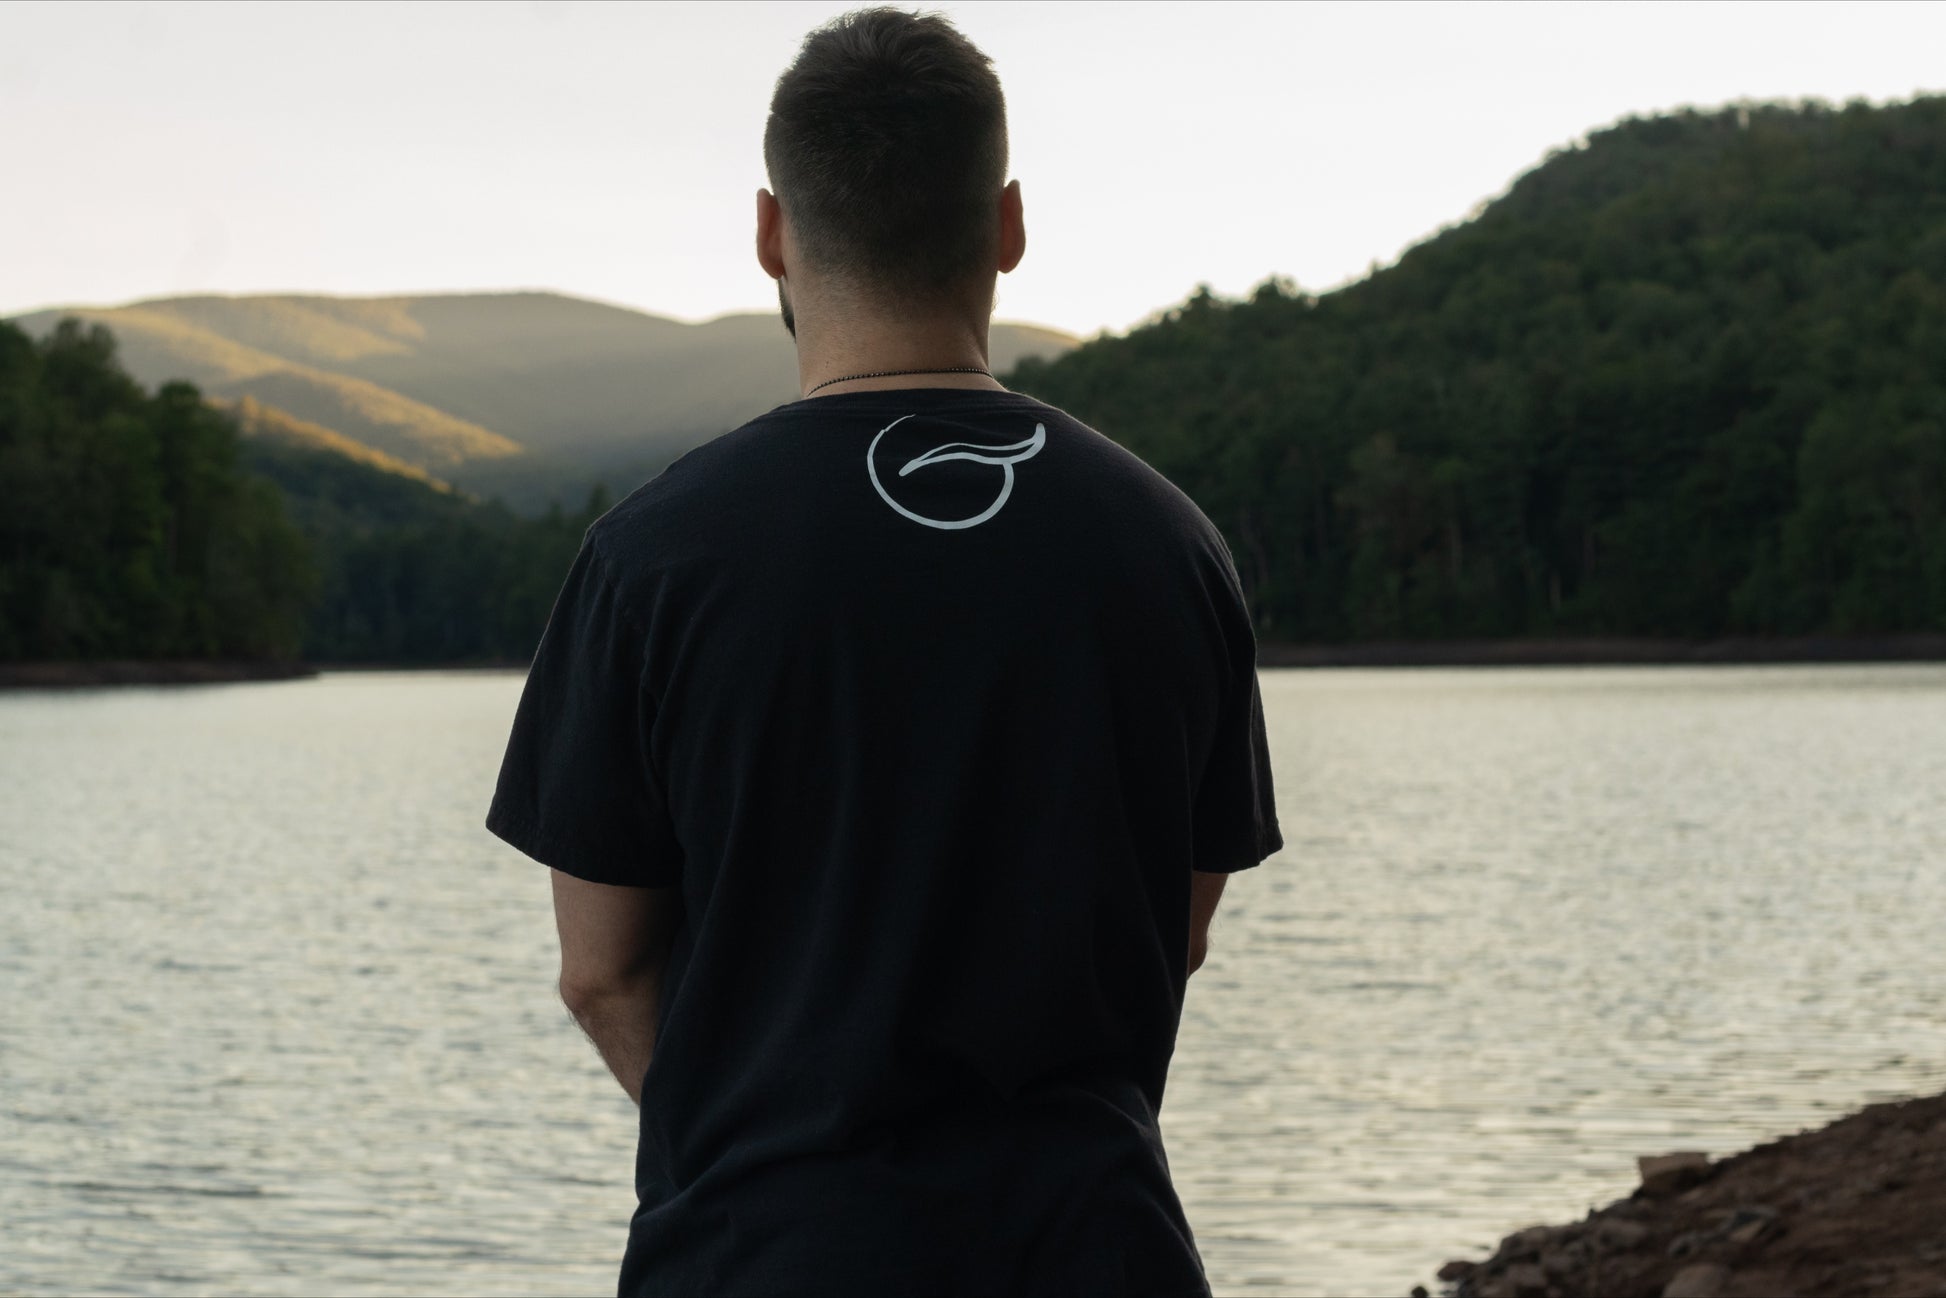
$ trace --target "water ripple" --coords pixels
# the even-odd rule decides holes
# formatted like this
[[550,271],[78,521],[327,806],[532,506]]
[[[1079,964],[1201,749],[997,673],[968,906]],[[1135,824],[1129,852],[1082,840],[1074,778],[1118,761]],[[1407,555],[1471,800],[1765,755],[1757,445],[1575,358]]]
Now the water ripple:
[[[1231,884],[1208,963],[1192,984],[1164,1115],[1172,1166],[1219,1294],[1403,1293],[1446,1258],[1485,1248],[1523,1221],[1559,1219],[1627,1191],[1636,1154],[1686,1146],[1726,1152],[1878,1098],[1946,1086],[1936,990],[1946,979],[1935,919],[1946,902],[1946,670],[1893,667],[1265,673],[1263,682],[1288,851]],[[488,838],[478,824],[520,683],[514,676],[367,674],[275,685],[0,697],[0,958],[8,993],[0,999],[0,1291],[11,1293],[564,1294],[610,1291],[630,1208],[634,1113],[556,1003],[546,874]]]

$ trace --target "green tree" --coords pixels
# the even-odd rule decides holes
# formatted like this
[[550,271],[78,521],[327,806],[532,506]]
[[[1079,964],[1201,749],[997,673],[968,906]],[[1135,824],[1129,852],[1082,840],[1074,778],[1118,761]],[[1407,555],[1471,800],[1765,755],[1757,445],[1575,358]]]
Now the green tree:
[[1881,108],[1766,105],[1625,120],[1548,159],[1493,203],[1356,284],[1318,297],[1273,280],[1239,303],[1201,291],[1143,328],[1016,369],[1012,384],[1070,409],[1137,451],[1196,499],[1227,537],[1263,636],[1315,640],[1588,634],[1679,636],[1936,630],[1946,621],[1939,390],[1946,318],[1946,97]]
[[119,369],[109,331],[67,320],[38,345],[13,326],[0,323],[0,656],[14,659],[202,657],[281,658],[296,654],[312,579],[306,551],[273,489],[239,467],[236,427],[187,384],[170,384],[151,396]]

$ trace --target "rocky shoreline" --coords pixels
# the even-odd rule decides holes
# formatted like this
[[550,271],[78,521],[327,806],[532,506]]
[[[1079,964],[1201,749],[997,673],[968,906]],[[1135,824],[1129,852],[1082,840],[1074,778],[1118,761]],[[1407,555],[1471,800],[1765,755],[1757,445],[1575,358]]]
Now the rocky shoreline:
[[1266,642],[1259,645],[1258,663],[1263,667],[1396,667],[1597,665],[1691,665],[1818,664],[1946,661],[1946,634],[1917,634],[1873,637],[1753,638],[1702,640],[1606,638],[1370,642],[1341,644]]
[[1569,1225],[1530,1227],[1507,1237],[1485,1262],[1451,1261],[1437,1275],[1451,1298],[1730,1298],[1946,1295],[1946,1095],[1872,1105],[1823,1128],[1780,1139],[1718,1161],[1690,1151],[1639,1160],[1642,1183],[1632,1195]]
[[157,661],[68,661],[0,664],[0,690],[53,690],[121,686],[186,685],[303,679],[318,675],[317,668],[306,663],[202,660],[165,660]]

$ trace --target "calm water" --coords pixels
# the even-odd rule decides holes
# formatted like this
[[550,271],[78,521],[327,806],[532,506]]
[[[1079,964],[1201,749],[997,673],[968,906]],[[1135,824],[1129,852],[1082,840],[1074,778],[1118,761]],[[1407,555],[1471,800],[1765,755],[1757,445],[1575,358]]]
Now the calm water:
[[[1564,1218],[1630,1189],[1633,1156],[1681,1146],[1724,1152],[1879,1097],[1946,1087],[1946,941],[1946,667],[1266,673],[1264,683],[1288,850],[1232,886],[1209,965],[1194,981],[1165,1114],[1174,1170],[1218,1293],[1403,1293],[1446,1258],[1476,1252],[1522,1223]],[[294,684],[0,697],[0,1292],[609,1293],[631,1199],[632,1111],[553,999],[554,946],[545,875],[477,827],[520,681],[514,676],[343,675]]]

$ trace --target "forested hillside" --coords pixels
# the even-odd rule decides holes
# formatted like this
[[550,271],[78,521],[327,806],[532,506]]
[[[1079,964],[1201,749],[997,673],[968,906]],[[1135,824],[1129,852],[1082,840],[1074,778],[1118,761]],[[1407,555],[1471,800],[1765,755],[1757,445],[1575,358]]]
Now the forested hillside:
[[[25,314],[15,322],[39,337],[67,317],[106,325],[118,338],[122,363],[137,380],[152,385],[185,379],[220,401],[246,401],[417,468],[483,497],[500,497],[524,512],[539,512],[555,499],[581,499],[596,482],[625,493],[682,452],[796,395],[796,353],[776,314],[735,314],[694,325],[626,308],[554,293],[523,292],[353,298],[316,295],[202,296],[159,299],[117,307],[59,308]],[[1000,323],[993,330],[993,364],[1004,369],[1025,356],[1053,356],[1075,342],[1070,336],[1031,325]]]
[[519,516],[498,502],[480,502],[437,484],[363,465],[330,450],[253,437],[243,444],[246,463],[281,488],[320,575],[302,638],[307,659],[325,663],[525,663],[538,641],[556,593],[586,529],[609,503],[599,490],[573,512],[556,506],[537,517]]
[[114,340],[105,329],[66,322],[40,343],[0,321],[0,660],[84,658],[283,658],[297,654],[314,577],[305,546],[285,514],[278,491],[240,468],[235,426],[187,384],[169,383],[151,396],[114,363]]
[[212,406],[190,383],[169,383],[151,396],[120,368],[108,330],[67,322],[38,342],[0,321],[0,661],[229,658],[402,663],[521,662],[531,653],[584,529],[605,505],[599,495],[571,514],[557,507],[534,519],[456,493],[418,470],[248,401],[229,409]]
[[1846,634],[1946,629],[1946,98],[1889,107],[1753,107],[1625,121],[1551,157],[1473,219],[1409,251],[1397,265],[1324,297],[1269,281],[1244,303],[1197,296],[1148,327],[1015,370],[1012,385],[1066,407],[1144,455],[1195,497],[1228,536],[1265,637],[1290,641],[1557,635]]
[[[1226,532],[1266,640],[1321,642],[1583,636],[1847,635],[1946,630],[1946,98],[1884,108],[1759,107],[1626,121],[1548,159],[1470,221],[1441,233],[1359,284],[1319,297],[1272,280],[1243,303],[1200,294],[1147,327],[1014,368],[1010,384],[1068,408],[1143,455],[1187,490]],[[606,498],[529,517],[455,489],[428,465],[526,464],[473,416],[471,371],[514,365],[528,335],[550,319],[566,333],[535,359],[571,403],[575,328],[610,330],[607,308],[530,294],[514,308],[414,299],[180,299],[142,327],[149,362],[187,346],[229,394],[213,404],[187,382],[146,391],[119,367],[115,338],[98,325],[41,323],[41,338],[0,322],[0,659],[238,657],[409,663],[523,661],[531,651],[581,535]],[[321,388],[408,431],[389,449],[279,407],[260,383],[308,382],[328,364],[349,367]],[[692,328],[641,316],[589,353],[614,372],[651,333]],[[545,423],[539,387],[506,410]]]

